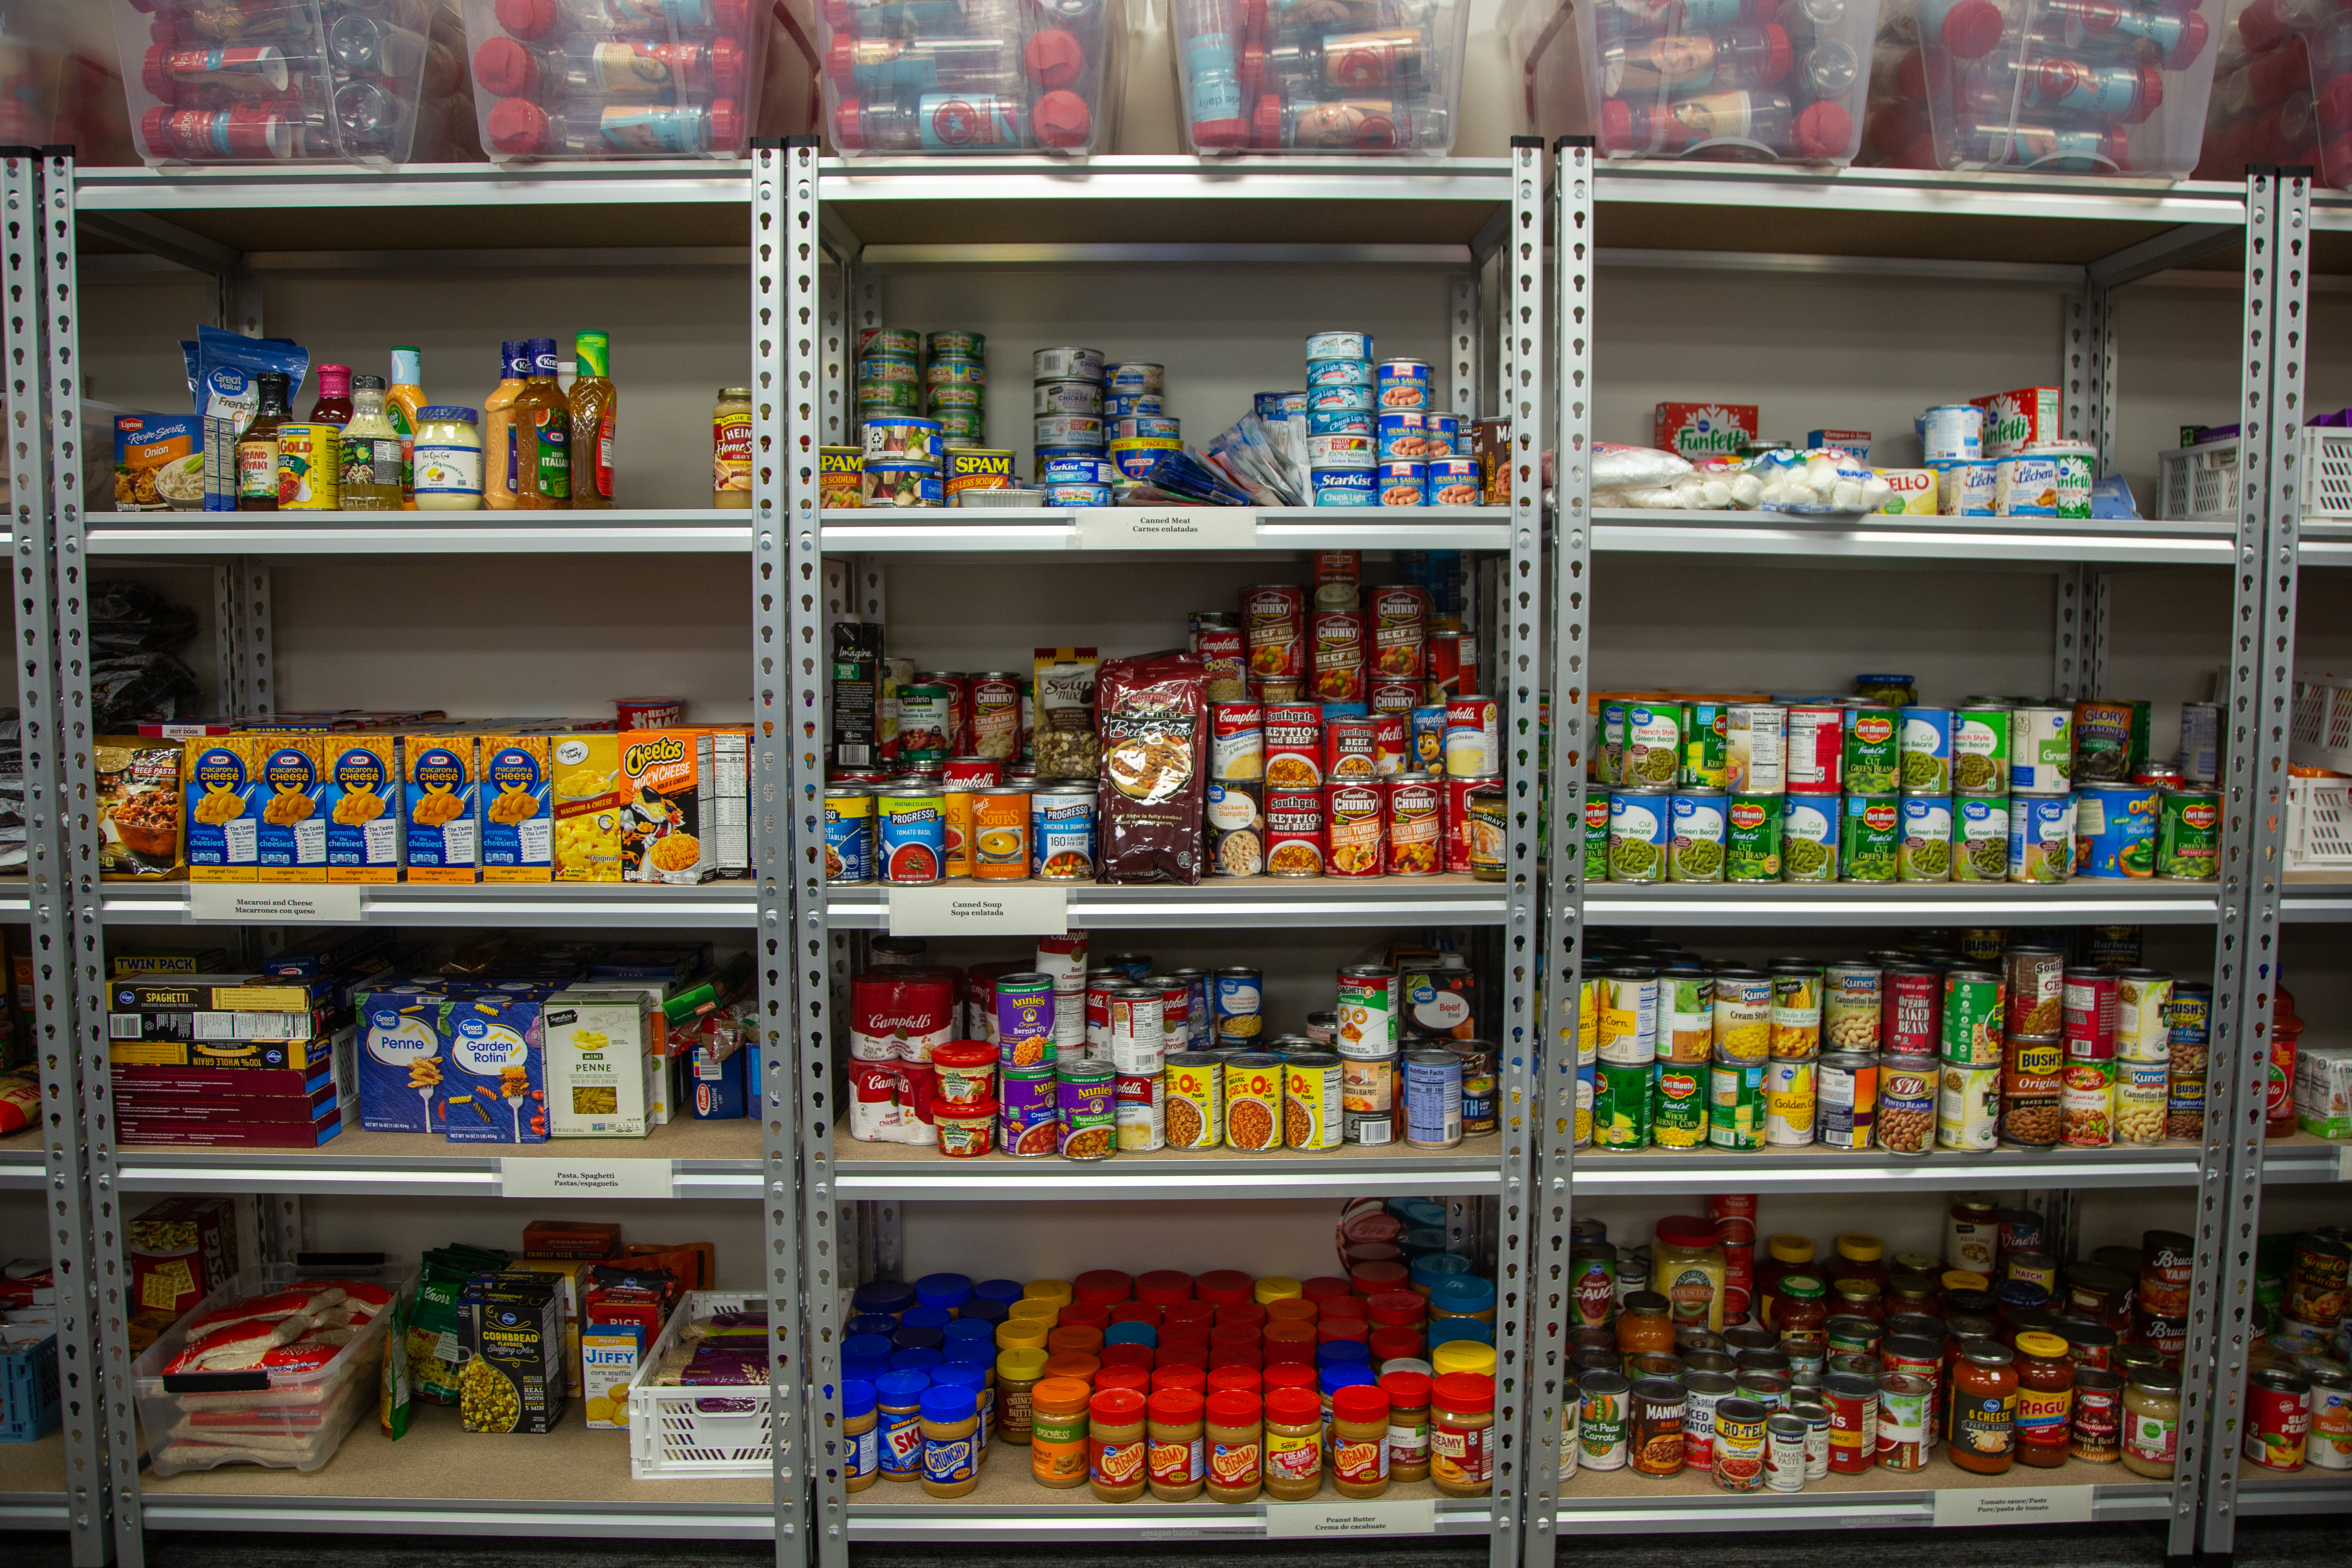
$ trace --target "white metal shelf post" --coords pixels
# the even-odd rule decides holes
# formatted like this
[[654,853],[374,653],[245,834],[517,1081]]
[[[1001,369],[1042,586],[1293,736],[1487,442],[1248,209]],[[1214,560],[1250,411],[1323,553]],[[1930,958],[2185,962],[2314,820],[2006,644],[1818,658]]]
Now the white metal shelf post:
[[1531,1428],[1526,1555],[1530,1563],[1550,1563],[1555,1551],[1566,1406],[1577,1394],[1568,1371],[1569,1268],[1578,1074],[1578,1003],[1581,969],[1585,721],[1591,587],[1590,451],[1596,258],[1593,242],[1595,152],[1589,138],[1562,141],[1553,163],[1550,209],[1556,289],[1550,386],[1556,480],[1547,604],[1550,637],[1545,666],[1549,704],[1549,734],[1539,760],[1548,810],[1538,1024],[1531,1047],[1535,1089],[1531,1113],[1534,1161],[1528,1202],[1534,1239],[1528,1378]]
[[2226,1553],[2232,1550],[2246,1376],[2257,1315],[2253,1299],[2274,990],[2277,975],[2289,710],[2292,690],[2306,321],[2310,172],[2256,168],[2248,174],[2237,555],[2225,699],[2221,911],[2217,931],[2205,1143],[2169,1552]]
[[754,547],[758,810],[755,815],[766,1114],[763,1120],[764,1227],[769,1248],[771,1333],[775,1344],[771,1386],[778,1568],[811,1562],[845,1568],[846,1526],[837,1411],[838,1338],[830,1130],[837,1099],[832,1083],[822,820],[826,619],[818,489],[823,309],[814,138],[756,142],[753,154]]
[[[22,757],[35,1052],[40,1076],[45,1219],[56,1291],[68,1531],[76,1568],[109,1562],[117,1548],[108,1454],[120,1435],[99,1349],[113,1249],[111,1225],[94,1212],[84,1118],[93,1069],[76,1047],[72,877],[65,820],[72,806],[60,784],[59,754],[69,730],[59,623],[55,502],[79,477],[72,468],[53,487],[49,392],[56,382],[47,351],[52,323],[44,276],[51,262],[43,185],[47,160],[16,148],[0,159],[0,243],[5,243],[5,350]],[[72,277],[69,250],[62,278],[63,320],[69,333]],[[79,410],[68,376],[64,382],[71,420]]]

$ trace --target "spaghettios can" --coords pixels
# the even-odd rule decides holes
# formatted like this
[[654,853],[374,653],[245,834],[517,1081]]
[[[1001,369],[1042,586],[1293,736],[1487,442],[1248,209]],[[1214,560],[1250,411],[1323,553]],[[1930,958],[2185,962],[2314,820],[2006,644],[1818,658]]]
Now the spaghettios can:
[[1731,1493],[1751,1493],[1764,1489],[1768,1414],[1765,1405],[1749,1397],[1719,1398],[1715,1405],[1715,1474],[1718,1489]]
[[1400,1053],[1399,1063],[1402,1078],[1400,1091],[1403,1100],[1405,1143],[1419,1148],[1451,1148],[1462,1142],[1462,1062],[1449,1049],[1425,1047]]
[[1109,1158],[1116,1149],[1116,1075],[1110,1063],[1063,1062],[1056,1065],[1056,1098],[1061,1124],[1059,1153],[1067,1160],[1097,1160]]
[[1763,1146],[1765,1113],[1764,1083],[1766,1066],[1763,1062],[1716,1061],[1707,1067],[1708,1089],[1707,1140],[1709,1147],[1747,1151]]
[[1181,1053],[1168,1058],[1165,1063],[1164,1121],[1167,1146],[1173,1149],[1216,1149],[1224,1142],[1223,1086],[1223,1056],[1204,1051]]
[[827,883],[842,885],[873,882],[877,872],[877,816],[874,793],[868,786],[829,786],[824,793]]
[[1764,1090],[1766,1143],[1777,1147],[1808,1146],[1815,1142],[1817,1099],[1817,1063],[1813,1060],[1774,1058],[1767,1064]]
[[1596,1068],[1593,1104],[1593,1142],[1598,1148],[1637,1149],[1651,1146],[1655,1065],[1634,1066],[1601,1062]]
[[1224,1071],[1225,1147],[1246,1152],[1260,1152],[1283,1148],[1281,1090],[1282,1058],[1265,1052],[1222,1053]]
[[1838,879],[1841,816],[1839,798],[1833,795],[1811,795],[1792,794],[1781,797],[1781,864],[1784,879],[1792,883],[1831,883]]
[[1944,974],[1940,1055],[1945,1063],[1969,1068],[1999,1068],[2003,1039],[2004,985],[2000,975],[1987,970],[1952,969]]

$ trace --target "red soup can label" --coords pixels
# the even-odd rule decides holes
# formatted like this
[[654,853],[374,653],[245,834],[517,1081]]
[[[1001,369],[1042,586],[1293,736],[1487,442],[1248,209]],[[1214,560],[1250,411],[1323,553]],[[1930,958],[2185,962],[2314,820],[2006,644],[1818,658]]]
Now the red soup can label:
[[1251,678],[1259,682],[1301,682],[1305,678],[1305,589],[1293,584],[1252,587],[1244,592],[1244,629]]
[[1412,585],[1393,585],[1378,588],[1372,595],[1373,624],[1371,658],[1374,678],[1419,683],[1424,679],[1429,605],[1427,591]]
[[[971,677],[970,704],[972,753],[1002,762],[1015,758],[1019,752],[1021,696],[1019,678],[1013,674],[991,672]],[[1002,776],[991,782],[1001,784]]]
[[944,970],[892,966],[856,973],[851,980],[851,1057],[856,1060],[929,1062],[933,1047],[955,1037],[956,977]]
[[1895,968],[1886,972],[1882,982],[1881,1008],[1881,1048],[1886,1055],[1935,1056],[1940,1046],[1943,981],[1937,971]]
[[1318,877],[1324,873],[1324,802],[1321,789],[1268,789],[1265,798],[1266,846],[1266,874],[1276,877]]
[[[1449,873],[1468,875],[1472,868],[1468,797],[1472,789],[1481,784],[1496,782],[1499,775],[1455,776],[1449,774],[1444,779],[1443,833],[1444,844],[1444,869]],[[1605,793],[1601,798],[1601,808],[1605,817],[1606,803]]]
[[1365,700],[1365,616],[1361,610],[1317,611],[1312,616],[1313,664],[1312,695],[1320,702],[1357,702]]
[[1443,795],[1437,783],[1424,774],[1411,774],[1390,781],[1388,791],[1387,868],[1393,875],[1433,875],[1442,868],[1444,829]]
[[1264,708],[1265,750],[1265,782],[1268,791],[1316,789],[1325,782],[1322,763],[1322,710],[1318,704],[1268,704]]
[[1327,874],[1337,877],[1376,877],[1385,870],[1385,823],[1387,789],[1379,780],[1333,784],[1327,787],[1325,802],[1326,835],[1328,848]]
[[1376,773],[1384,778],[1413,770],[1406,758],[1411,743],[1411,720],[1407,711],[1381,711],[1374,715],[1373,755]]
[[1376,747],[1378,729],[1372,718],[1343,715],[1325,719],[1323,774],[1328,783],[1360,782],[1376,777],[1379,773]]

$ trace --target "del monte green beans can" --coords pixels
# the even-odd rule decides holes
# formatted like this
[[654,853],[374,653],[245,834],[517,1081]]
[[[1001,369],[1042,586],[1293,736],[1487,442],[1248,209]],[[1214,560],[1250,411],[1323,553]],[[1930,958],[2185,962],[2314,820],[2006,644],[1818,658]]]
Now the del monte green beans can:
[[1849,705],[1845,717],[1843,787],[1850,795],[1885,795],[1898,792],[1900,774],[1897,711],[1892,708],[1870,704]]
[[1952,794],[1953,742],[1957,714],[1950,709],[1907,706],[1901,710],[1898,750],[1903,794],[1938,796]]
[[1779,882],[1781,875],[1781,796],[1767,795],[1736,795],[1726,798],[1725,875],[1730,882]]
[[2008,705],[1970,700],[1957,711],[1951,742],[1952,793],[1960,795],[1996,796],[2010,793],[2010,756],[2011,710]]
[[1653,703],[1638,702],[1628,704],[1622,781],[1629,787],[1670,787],[1679,776],[1682,763],[1682,705],[1670,700]]
[[1900,802],[1900,837],[1897,848],[1897,878],[1904,882],[1938,882],[1950,879],[1952,868],[1952,798],[1939,795],[1905,795]]
[[1672,839],[1669,847],[1668,880],[1679,882],[1721,882],[1725,877],[1726,797],[1721,791],[1692,790],[1675,794],[1672,803]]
[[1790,883],[1826,883],[1837,880],[1840,830],[1839,796],[1789,795],[1781,797],[1781,847],[1783,878]]
[[1727,782],[1727,710],[1724,703],[1691,700],[1682,704],[1683,759],[1677,783],[1684,788],[1723,790]]
[[1960,798],[1953,802],[1952,823],[1951,879],[1956,881],[1994,883],[2006,882],[2008,870],[2010,802],[2005,798]]
[[1588,786],[1584,816],[1584,877],[1589,883],[1610,880],[1608,842],[1611,810],[1611,792],[1597,785]]
[[2180,880],[2214,880],[2218,875],[2218,830],[2222,807],[2218,791],[2185,789],[2167,789],[2160,794],[2156,868],[2159,879]]
[[1896,880],[1901,820],[1899,798],[1891,795],[1846,795],[1840,842],[1839,870],[1843,880],[1858,883],[1885,883]]
[[1667,853],[1671,838],[1672,795],[1664,790],[1619,789],[1612,792],[1609,798],[1608,840],[1609,880],[1623,883],[1655,883],[1666,880]]
[[1601,706],[1601,743],[1596,752],[1597,782],[1612,786],[1625,782],[1624,759],[1629,703],[1622,700],[1604,700]]

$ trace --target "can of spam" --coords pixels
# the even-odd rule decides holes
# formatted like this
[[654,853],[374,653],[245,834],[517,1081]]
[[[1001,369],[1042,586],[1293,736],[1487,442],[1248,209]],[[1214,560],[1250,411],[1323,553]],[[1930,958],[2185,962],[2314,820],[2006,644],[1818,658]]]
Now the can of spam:
[[857,509],[862,506],[861,481],[863,454],[860,447],[826,446],[820,448],[820,506],[824,509]]
[[1015,454],[1010,449],[964,447],[949,449],[945,455],[946,473],[944,490],[950,505],[955,504],[954,498],[969,491],[1009,489],[1013,487]]

